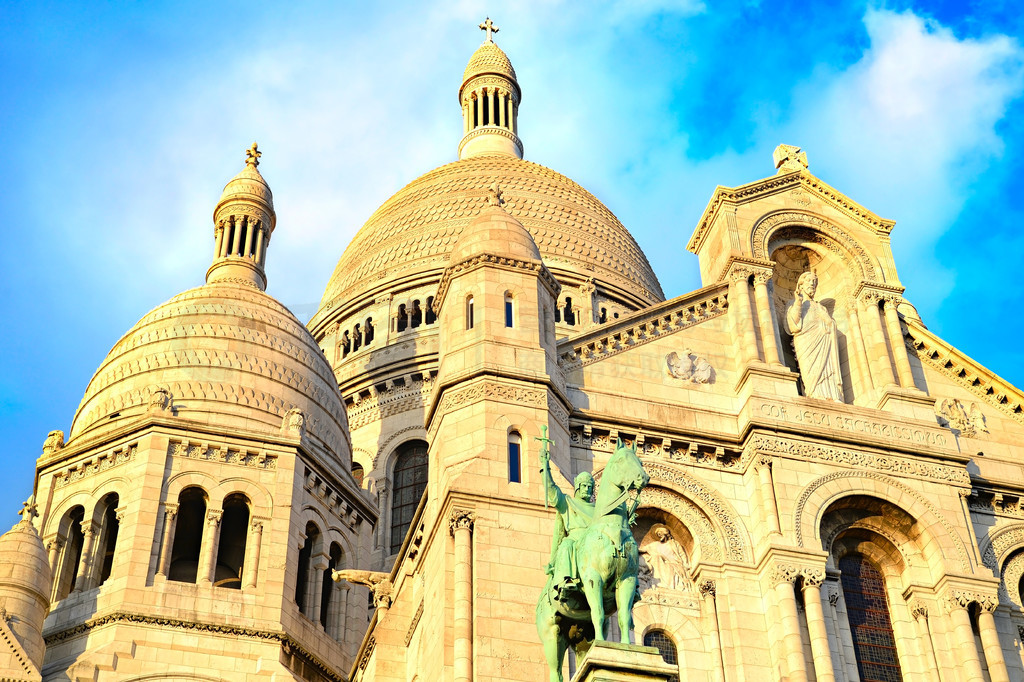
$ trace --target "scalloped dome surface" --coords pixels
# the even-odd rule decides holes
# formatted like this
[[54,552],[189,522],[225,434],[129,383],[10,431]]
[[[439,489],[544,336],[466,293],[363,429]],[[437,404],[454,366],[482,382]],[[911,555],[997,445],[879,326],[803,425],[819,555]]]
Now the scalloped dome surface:
[[486,73],[494,73],[503,75],[515,81],[517,76],[508,57],[494,42],[485,41],[474,53],[471,57],[464,72],[463,83],[474,76]]
[[449,254],[465,228],[485,209],[490,186],[498,182],[506,202],[503,208],[529,231],[551,273],[568,272],[629,293],[651,304],[665,299],[661,287],[647,259],[635,240],[607,207],[580,185],[549,168],[508,155],[470,157],[444,165],[418,178],[387,200],[360,229],[339,260],[311,326],[344,302],[408,275],[435,270],[439,276],[448,263]]
[[176,417],[243,431],[280,434],[283,417],[292,407],[303,410],[307,436],[348,464],[351,456],[346,415],[332,370],[308,330],[287,308],[255,287],[222,280],[183,292],[148,313],[116,343],[89,383],[72,424],[70,438],[99,435],[114,430],[147,413],[154,389],[165,388],[172,394]]

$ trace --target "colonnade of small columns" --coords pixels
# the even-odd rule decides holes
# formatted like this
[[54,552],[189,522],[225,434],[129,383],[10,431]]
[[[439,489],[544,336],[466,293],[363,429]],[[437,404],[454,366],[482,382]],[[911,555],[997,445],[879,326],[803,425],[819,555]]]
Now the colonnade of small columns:
[[[862,281],[846,307],[849,328],[847,332],[851,370],[867,390],[893,387],[916,389],[912,370],[897,309],[902,298],[898,289]],[[783,366],[779,323],[774,313],[769,291],[774,263],[735,261],[727,272],[732,323],[742,363],[762,362],[775,366]]]
[[248,258],[261,268],[265,267],[266,245],[269,240],[264,227],[264,222],[252,216],[242,215],[228,217],[218,220],[215,230],[215,259],[234,257]]
[[[220,541],[221,522],[224,512],[220,509],[207,511],[202,532],[196,584],[211,586],[215,580],[216,562]],[[261,555],[262,536],[265,520],[257,518],[251,518],[248,523],[242,581],[242,589],[250,589],[256,587]],[[167,502],[164,506],[164,517],[156,575],[166,579],[170,572],[174,540],[177,529],[177,519],[179,504]]]
[[483,126],[497,126],[518,134],[515,114],[518,103],[512,91],[504,88],[489,86],[479,88],[468,94],[463,101],[464,134]]
[[[325,551],[326,547],[322,547],[319,551],[311,555],[309,565],[309,574],[305,583],[305,593],[302,598],[304,607],[301,611],[314,623],[321,625],[327,635],[338,641],[345,641],[351,585],[346,582],[337,582],[333,581],[329,554]],[[325,583],[329,583],[326,592],[324,588]]]

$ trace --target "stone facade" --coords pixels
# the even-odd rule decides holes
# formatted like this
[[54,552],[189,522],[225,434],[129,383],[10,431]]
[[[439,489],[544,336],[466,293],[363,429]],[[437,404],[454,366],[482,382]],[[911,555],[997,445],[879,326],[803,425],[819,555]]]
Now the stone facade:
[[[118,342],[89,385],[68,437],[53,431],[42,448],[35,492],[40,517],[9,540],[39,545],[53,578],[8,594],[0,572],[0,597],[37,619],[49,598],[44,661],[31,678],[38,634],[0,623],[13,679],[279,679],[388,681],[548,679],[533,616],[551,550],[554,512],[545,506],[538,439],[549,438],[554,479],[567,493],[582,470],[600,477],[618,439],[635,446],[652,481],[641,495],[635,534],[643,559],[634,641],[655,646],[665,661],[645,679],[839,681],[866,679],[1003,681],[1024,679],[1024,507],[1020,504],[1024,432],[1024,394],[935,336],[904,298],[888,239],[894,226],[810,174],[806,153],[784,144],[775,151],[775,175],[737,188],[717,188],[688,245],[698,259],[703,288],[667,300],[636,241],[594,196],[555,172],[524,160],[517,122],[523,92],[487,21],[487,39],[469,62],[459,93],[465,125],[459,160],[422,176],[385,203],[348,246],[307,330],[267,294],[263,265],[276,218],[254,144],[243,172],[229,184],[215,214],[214,257],[207,283],[155,309]],[[652,660],[651,648],[604,646],[580,676],[600,680],[597,667],[636,680],[626,661]]]

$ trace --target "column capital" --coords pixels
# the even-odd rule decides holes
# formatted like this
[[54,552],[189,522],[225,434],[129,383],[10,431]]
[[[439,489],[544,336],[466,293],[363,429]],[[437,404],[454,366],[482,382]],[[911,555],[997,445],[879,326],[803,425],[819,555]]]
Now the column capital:
[[892,299],[899,303],[902,299],[903,287],[866,281],[860,282],[854,289],[853,298],[862,304],[871,303],[877,304],[880,301]]
[[809,586],[820,587],[826,579],[825,569],[822,567],[814,567],[806,565],[801,565],[785,562],[781,562],[774,565],[770,574],[770,578],[773,584],[780,584],[786,582],[793,583],[799,578],[803,578],[805,588]]
[[755,285],[767,285],[771,280],[773,275],[773,271],[769,269],[756,269],[753,274]]
[[258,533],[262,533],[264,526],[264,521],[260,519],[253,519],[250,523],[250,527],[252,531]]
[[755,469],[760,469],[764,468],[771,469],[774,461],[774,455],[762,453],[757,453],[754,459],[754,465]]
[[755,273],[754,269],[747,264],[743,263],[733,262],[726,273],[726,279],[731,283],[745,283]]
[[810,588],[820,588],[825,579],[825,573],[824,569],[805,568],[801,572],[803,579],[803,589],[806,590]]
[[915,620],[927,619],[928,615],[928,606],[920,598],[913,598],[908,604],[911,614]]
[[703,598],[715,598],[717,591],[716,582],[713,580],[702,580],[698,586],[700,593]]
[[472,532],[475,519],[475,513],[470,510],[457,508],[453,508],[450,515],[449,522],[449,527],[450,533],[454,536],[457,530],[465,529]]
[[950,591],[946,598],[946,609],[948,613],[960,609],[966,609],[973,603],[977,603],[982,610],[991,612],[995,610],[999,603],[997,596],[964,590],[955,589]]
[[166,520],[173,520],[178,512],[178,503],[165,503],[164,508],[164,515]]
[[219,525],[223,515],[223,510],[209,510],[207,514],[207,521],[212,525]]

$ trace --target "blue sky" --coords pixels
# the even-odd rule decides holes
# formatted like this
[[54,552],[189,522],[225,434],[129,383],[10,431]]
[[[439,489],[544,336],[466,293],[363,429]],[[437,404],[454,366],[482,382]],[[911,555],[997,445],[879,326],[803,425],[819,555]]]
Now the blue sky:
[[645,250],[669,298],[699,287],[697,263],[684,247],[715,185],[737,186],[772,174],[771,150],[781,142],[803,146],[814,173],[878,214],[896,221],[893,248],[902,282],[930,328],[1006,379],[1024,385],[1024,288],[1021,284],[1024,214],[1017,185],[1024,173],[1024,21],[1015,2],[932,3],[631,1],[582,3],[531,0],[514,3],[288,3],[286,8],[244,3],[0,3],[0,206],[4,207],[0,262],[5,368],[0,378],[0,426],[4,443],[0,519],[10,517],[30,491],[34,462],[49,429],[67,429],[90,376],[119,336],[152,307],[202,280],[211,255],[211,214],[224,183],[242,167],[243,151],[255,138],[265,153],[261,169],[274,191],[279,223],[268,256],[269,292],[308,320],[336,262],[356,230],[380,203],[409,180],[454,158],[462,128],[457,93],[464,65],[483,36],[476,26],[489,14],[501,29],[496,39],[513,61],[524,93],[519,125],[528,158],[565,173],[591,190],[617,214]]

